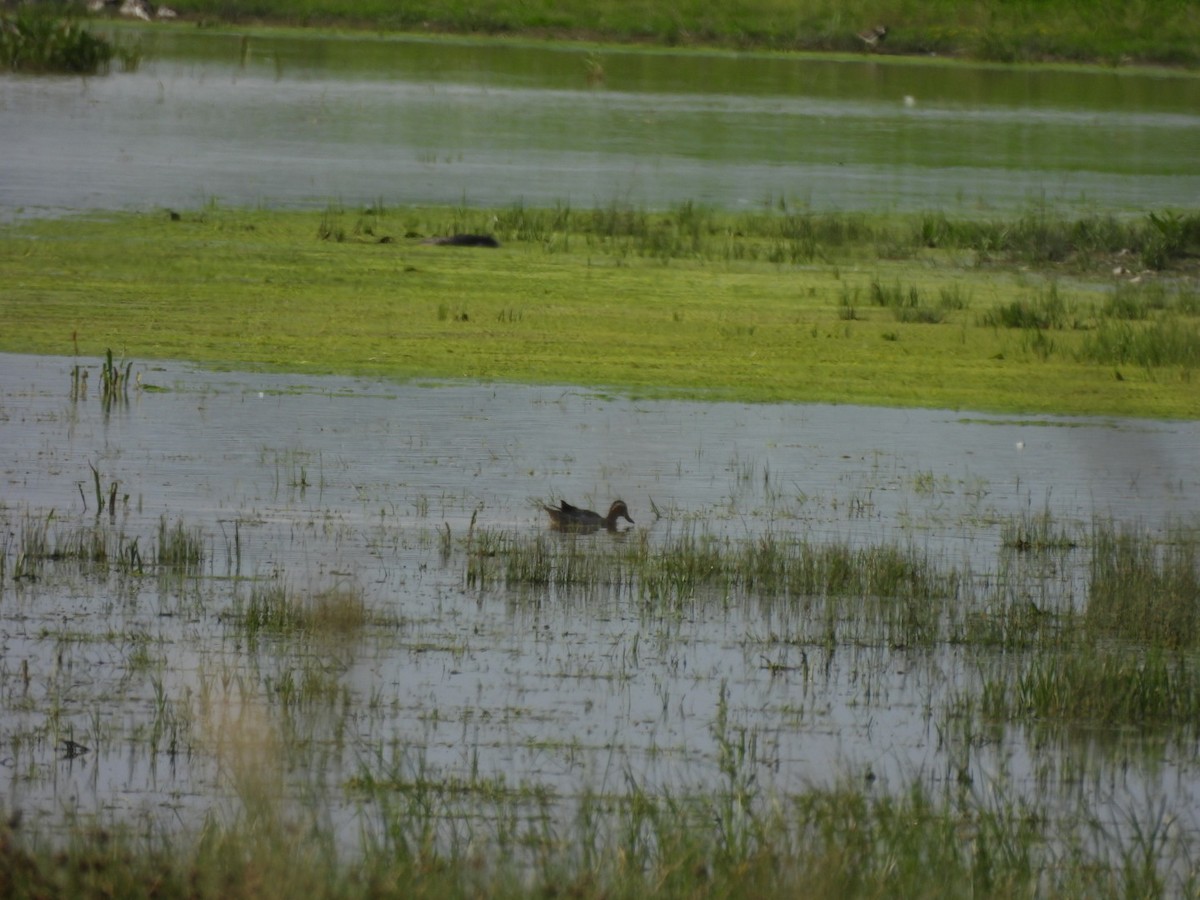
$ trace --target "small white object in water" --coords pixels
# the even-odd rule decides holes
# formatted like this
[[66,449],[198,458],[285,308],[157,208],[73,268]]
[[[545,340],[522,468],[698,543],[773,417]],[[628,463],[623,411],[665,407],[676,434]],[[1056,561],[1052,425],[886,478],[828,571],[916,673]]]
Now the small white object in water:
[[1025,446],[1023,441],[1017,441],[1015,445],[1016,449],[1018,452],[1023,450]]
[[265,394],[262,390],[258,392],[258,397],[259,399],[263,399],[265,398]]
[[911,95],[905,95],[903,99],[904,106],[910,108],[915,107],[916,103],[915,97]]

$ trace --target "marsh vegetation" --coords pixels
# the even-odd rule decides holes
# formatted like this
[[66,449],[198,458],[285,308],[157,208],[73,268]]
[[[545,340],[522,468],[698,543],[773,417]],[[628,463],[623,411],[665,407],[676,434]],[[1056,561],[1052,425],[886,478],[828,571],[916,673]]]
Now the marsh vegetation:
[[[966,165],[962,156],[927,153],[1002,70],[985,66],[926,108],[897,87],[948,79],[909,62],[882,69],[882,52],[1188,62],[1175,7],[1055,16],[1056,29],[1034,28],[1028,8],[972,8],[810,4],[648,12],[630,7],[479,9],[258,4],[255,15],[310,22],[441,29],[862,52],[854,31],[883,16],[891,30],[868,68],[841,58],[738,69],[748,94],[720,96],[742,54],[549,50],[527,69],[529,49],[446,41],[357,39],[336,44],[191,27],[153,32],[180,55],[161,70],[103,86],[18,77],[6,110],[53,108],[19,133],[70,145],[56,125],[101,111],[116,135],[89,134],[86,158],[53,157],[104,198],[88,159],[112,156],[139,184],[113,205],[174,209],[45,218],[63,195],[34,191],[1,227],[2,349],[62,356],[0,355],[0,720],[0,895],[19,897],[530,896],[1195,896],[1200,803],[1200,486],[1196,481],[1200,217],[1144,198],[1189,196],[1189,76],[1118,77],[1122,101],[1082,102],[1097,73],[1043,92],[1038,78],[1004,96],[966,143],[1013,197],[963,191],[942,209],[857,214],[836,185],[833,209],[790,197],[841,164],[848,142],[889,154],[908,136],[919,192]],[[769,196],[720,209],[689,199],[639,205],[637,190],[599,190],[589,207],[555,200],[448,206],[339,201],[282,149],[332,162],[310,133],[384,135],[336,153],[376,182],[458,180],[477,147],[434,117],[398,135],[377,125],[437,107],[459,126],[504,95],[513,104],[482,119],[488,142],[506,145],[497,123],[536,95],[535,137],[576,153],[616,131],[636,149],[618,164],[693,184],[684,144],[718,173],[750,156],[770,173]],[[246,209],[211,203],[202,166],[171,195],[156,181],[163,127],[150,105],[171,110],[189,154],[212,132],[223,163],[275,132],[273,167],[304,186],[303,209],[274,210],[264,170]],[[622,496],[639,525],[622,535],[551,533],[543,504],[564,495],[597,509]],[[9,185],[48,183],[44,143],[13,139]],[[827,128],[801,169],[785,169],[780,132]],[[238,142],[222,139],[261,95],[290,97]],[[1061,114],[1086,119],[1092,155],[1041,156],[1073,141]],[[449,233],[493,233],[501,246],[484,252],[424,243]],[[1133,129],[1180,154],[1107,153]],[[880,161],[866,153],[848,166],[873,204]],[[879,85],[850,100],[831,85],[864,68]],[[249,9],[181,2],[205,26]],[[1011,184],[1031,164],[1050,201]],[[362,162],[386,145],[386,179]],[[627,92],[631,71],[661,73]],[[742,142],[767,116],[770,138]]]
[[132,42],[116,42],[94,33],[80,19],[60,16],[57,12],[44,9],[43,4],[31,5],[14,13],[0,13],[0,67],[12,72],[31,74],[65,74],[86,76],[108,73],[112,61],[116,59],[125,71],[135,70],[140,60],[140,49]]
[[[1193,379],[1200,360],[1200,314],[1194,262],[1200,250],[1200,218],[1192,213],[1058,218],[1044,213],[960,221],[937,214],[883,217],[792,209],[785,204],[749,213],[723,213],[689,202],[659,213],[615,203],[601,208],[390,209],[378,203],[357,210],[336,206],[315,213],[228,210],[212,205],[172,220],[164,213],[106,215],[101,229],[88,219],[22,221],[3,227],[0,262],[9,276],[2,349],[44,352],[84,352],[120,347],[137,358],[190,358],[222,364],[406,378],[430,376],[591,385],[646,395],[770,401],[849,402],[978,409],[1190,418],[1200,413]],[[482,253],[423,245],[425,235],[494,233],[503,247]]]
[[[973,421],[911,411],[615,400],[563,389],[435,387],[192,370],[137,361],[6,357],[0,414],[23,422],[6,448],[0,602],[7,651],[0,669],[8,791],[0,853],[8,896],[272,896],[412,892],[456,896],[569,892],[581,896],[871,896],[886,891],[945,896],[1193,894],[1200,878],[1194,859],[1200,555],[1196,485],[1186,472],[1195,428],[1063,419]],[[619,493],[632,502],[639,527],[621,536],[552,533],[532,497],[545,484],[590,484],[581,500]],[[99,371],[133,372],[128,402],[105,404]],[[1078,447],[1102,444],[1113,454],[1080,472]],[[645,448],[626,464],[612,450],[631,443]]]

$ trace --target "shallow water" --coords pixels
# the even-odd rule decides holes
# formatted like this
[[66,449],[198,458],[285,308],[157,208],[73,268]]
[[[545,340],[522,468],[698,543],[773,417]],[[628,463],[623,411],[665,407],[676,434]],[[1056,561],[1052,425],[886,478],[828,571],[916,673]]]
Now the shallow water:
[[[1109,735],[1047,742],[1016,727],[966,750],[946,733],[945,704],[1001,661],[965,646],[911,651],[870,638],[829,647],[811,639],[801,609],[761,603],[752,597],[696,598],[671,614],[647,610],[632,593],[610,586],[548,590],[472,585],[465,576],[468,530],[534,536],[547,529],[539,503],[561,497],[598,508],[620,495],[652,543],[686,532],[731,536],[798,535],[813,541],[912,545],[970,572],[984,594],[996,579],[1001,525],[1009,516],[1045,511],[1083,537],[1096,516],[1157,530],[1200,514],[1200,474],[1194,462],[1200,423],[977,416],[945,411],[635,401],[573,389],[464,384],[427,385],[210,371],[176,363],[139,368],[142,384],[106,411],[94,390],[72,399],[69,358],[0,356],[0,467],[6,572],[17,572],[24,533],[43,521],[51,531],[109,523],[151,556],[160,520],[199,529],[207,551],[202,578],[168,579],[47,560],[38,579],[11,580],[0,588],[0,676],[5,744],[0,750],[4,802],[50,830],[91,813],[157,831],[196,827],[211,810],[246,802],[245,772],[268,773],[290,797],[321,797],[321,813],[353,845],[362,808],[347,780],[367,770],[540,786],[565,799],[623,788],[628,774],[647,790],[720,787],[716,711],[725,693],[730,733],[756,736],[749,767],[762,784],[783,792],[870,775],[879,790],[950,782],[964,764],[978,790],[1097,801],[1119,828],[1129,811],[1159,807],[1193,829],[1200,796],[1194,747],[1148,745]],[[252,586],[275,583],[306,593],[347,584],[361,589],[369,610],[387,622],[343,638],[248,640],[236,613]],[[1082,601],[1086,553],[1055,554],[1051,583],[1070,603]],[[97,516],[91,466],[118,489],[118,510]],[[604,533],[577,539],[598,550],[618,539]],[[61,751],[64,738],[91,748],[71,760]]]
[[145,33],[148,57],[137,72],[90,79],[0,76],[0,212],[199,206],[211,199],[230,205],[431,204],[664,207],[688,201],[739,210],[784,201],[817,209],[1007,211],[1045,205],[1066,211],[1126,211],[1193,203],[1200,197],[1200,78],[1156,72],[1083,71],[794,56],[602,50],[603,83],[587,83],[587,48],[360,37],[261,37],[167,29]]

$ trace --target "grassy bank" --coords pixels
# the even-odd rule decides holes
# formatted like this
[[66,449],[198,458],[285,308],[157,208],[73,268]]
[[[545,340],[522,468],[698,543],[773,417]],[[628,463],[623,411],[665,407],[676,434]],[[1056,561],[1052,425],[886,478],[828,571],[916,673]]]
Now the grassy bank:
[[850,0],[844,3],[833,0],[749,0],[737,3],[657,3],[611,0],[544,3],[446,3],[423,0],[402,4],[352,0],[179,0],[171,5],[184,15],[204,21],[358,27],[386,30],[547,36],[619,42],[646,42],[665,45],[700,45],[769,50],[857,52],[867,49],[856,33],[883,23],[890,31],[874,52],[952,56],[1009,62],[1053,59],[1124,64],[1129,62],[1195,66],[1200,59],[1195,39],[1200,23],[1195,4],[1180,2],[1128,4],[1108,0],[1095,4],[1068,0],[1034,3],[985,4],[955,0]]
[[[193,359],[210,365],[399,378],[430,377],[587,385],[644,395],[763,401],[830,402],[1016,411],[1192,418],[1200,414],[1194,379],[1200,360],[1200,301],[1190,267],[1200,231],[1197,216],[1154,216],[1136,220],[1054,220],[1040,215],[996,222],[953,222],[937,215],[884,219],[769,210],[745,215],[718,214],[688,204],[660,215],[620,208],[597,210],[328,210],[324,212],[200,211],[17,223],[0,232],[4,351],[98,356],[109,348],[131,357]],[[492,231],[504,245],[496,250],[421,244],[420,235]]]

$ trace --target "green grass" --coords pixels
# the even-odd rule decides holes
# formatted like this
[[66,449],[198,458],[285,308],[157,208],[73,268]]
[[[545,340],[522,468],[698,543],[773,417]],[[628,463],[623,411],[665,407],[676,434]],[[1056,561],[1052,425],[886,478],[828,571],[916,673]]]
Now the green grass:
[[415,0],[398,5],[384,0],[179,0],[173,6],[186,17],[203,22],[263,23],[370,28],[380,30],[558,37],[619,42],[644,42],[669,46],[700,45],[764,50],[862,52],[866,49],[855,33],[878,24],[887,24],[890,33],[875,52],[955,56],[1004,62],[1067,60],[1121,64],[1131,62],[1194,66],[1198,60],[1195,5],[1183,2],[1082,4],[1071,0],[1047,0],[1037,3],[984,4],[962,0],[797,0],[747,0],[713,3],[688,0],[671,4],[614,0],[520,3],[497,1],[474,3]]
[[[1200,414],[1195,386],[1197,311],[1190,257],[1197,248],[1192,227],[1171,262],[1170,285],[1138,321],[1111,305],[1110,251],[1148,239],[1159,230],[1148,218],[1041,223],[1072,242],[1050,262],[1038,250],[1030,221],[964,223],[917,217],[878,218],[778,210],[726,215],[685,203],[662,213],[615,206],[598,210],[332,209],[320,213],[223,210],[212,206],[171,219],[165,212],[20,222],[0,228],[0,275],[5,285],[0,350],[104,357],[110,348],[126,359],[190,359],[213,366],[396,378],[431,377],[597,386],[637,395],[761,401],[831,402],[966,409],[1192,418]],[[408,236],[492,230],[504,244],[498,251],[429,247]],[[885,305],[858,301],[876,292]]]
[[77,21],[48,14],[40,10],[22,10],[16,14],[0,14],[0,67],[15,72],[38,74],[52,73],[83,75],[105,74],[118,50],[108,40],[96,36]]

